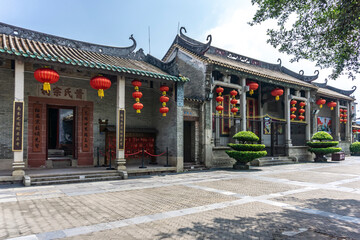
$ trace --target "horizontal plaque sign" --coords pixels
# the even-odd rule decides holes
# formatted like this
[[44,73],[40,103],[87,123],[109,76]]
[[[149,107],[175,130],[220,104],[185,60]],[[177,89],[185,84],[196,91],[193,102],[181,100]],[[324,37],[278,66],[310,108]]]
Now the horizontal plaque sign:
[[71,87],[63,86],[57,86],[52,84],[51,87],[51,91],[48,92],[43,90],[43,89],[42,85],[38,85],[38,96],[41,97],[46,97],[63,99],[74,100],[86,100],[86,93],[87,95],[86,89],[80,88]]

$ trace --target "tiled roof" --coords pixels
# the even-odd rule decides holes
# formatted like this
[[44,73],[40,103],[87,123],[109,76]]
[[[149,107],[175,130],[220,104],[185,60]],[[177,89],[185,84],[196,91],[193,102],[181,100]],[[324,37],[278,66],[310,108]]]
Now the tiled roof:
[[51,62],[96,69],[101,69],[115,72],[132,74],[140,76],[145,76],[160,79],[175,81],[186,81],[189,79],[182,77],[170,75],[158,68],[144,61],[137,60],[108,55],[99,53],[55,44],[47,43],[5,34],[0,34],[0,54],[12,55],[39,60],[51,63]]
[[335,99],[343,99],[352,101],[356,100],[354,98],[347,96],[332,90],[320,87],[319,86],[317,93],[319,95]]
[[282,82],[284,82],[303,86],[316,89],[317,87],[309,83],[303,81],[291,76],[278,71],[273,70],[265,68],[259,67],[255,65],[248,64],[222,57],[217,55],[206,53],[204,54],[205,58],[206,57],[208,62],[214,64],[230,68],[248,73],[259,76],[264,77]]

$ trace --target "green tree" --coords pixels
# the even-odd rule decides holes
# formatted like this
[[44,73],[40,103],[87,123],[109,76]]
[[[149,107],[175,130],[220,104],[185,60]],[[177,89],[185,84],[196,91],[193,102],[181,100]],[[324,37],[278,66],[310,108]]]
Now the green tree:
[[[350,78],[355,79],[355,74],[359,73],[360,59],[359,60],[360,48],[360,0],[252,0],[252,4],[259,7],[250,24],[250,25],[259,24],[269,19],[276,19],[278,24],[279,28],[275,29],[268,29],[267,33],[269,37],[268,42],[280,51],[295,56],[290,60],[293,62],[301,59],[305,59],[316,62],[316,66],[322,68],[332,68],[332,73],[328,78],[335,79],[345,72]],[[285,26],[291,20],[295,17],[295,21],[290,28]]]

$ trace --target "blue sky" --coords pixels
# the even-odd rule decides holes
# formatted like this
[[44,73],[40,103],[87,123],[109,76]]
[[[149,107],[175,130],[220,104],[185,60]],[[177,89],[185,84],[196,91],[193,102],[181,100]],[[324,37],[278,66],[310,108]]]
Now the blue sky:
[[[144,48],[145,54],[149,52],[148,29],[150,25],[151,39],[151,55],[161,59],[164,55],[177,34],[178,25],[186,27],[189,36],[205,43],[207,34],[212,34],[213,38],[212,45],[254,58],[276,64],[277,59],[281,58],[284,66],[296,72],[304,69],[305,75],[312,75],[316,69],[320,70],[319,82],[323,82],[326,77],[330,74],[330,70],[321,70],[315,67],[314,63],[307,61],[301,61],[297,63],[289,63],[290,57],[280,53],[266,42],[266,29],[276,27],[275,21],[269,21],[252,27],[247,24],[252,18],[257,8],[251,5],[251,0],[185,0],[181,1],[163,0],[154,0],[150,1],[140,0],[125,1],[119,0],[62,0],[56,1],[46,0],[0,0],[0,21],[9,24],[46,33],[78,40],[94,43],[122,47],[128,46],[133,43],[127,38],[133,33],[139,48]],[[330,81],[329,84],[344,89],[350,89],[354,85],[360,85],[359,80],[351,81],[344,76],[336,81]],[[359,100],[360,93],[359,89],[355,93]]]

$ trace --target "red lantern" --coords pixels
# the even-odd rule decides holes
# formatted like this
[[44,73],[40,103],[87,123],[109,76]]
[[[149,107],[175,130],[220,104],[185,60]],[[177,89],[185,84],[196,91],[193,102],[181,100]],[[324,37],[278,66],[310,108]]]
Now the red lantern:
[[[295,100],[291,100],[290,103],[293,107],[296,105],[297,101]],[[295,109],[295,111],[296,111],[296,110]]]
[[216,109],[220,114],[221,112],[224,108],[223,106],[219,105],[217,107],[216,105]]
[[289,110],[293,113],[296,113],[294,112],[298,109],[295,107],[293,107]]
[[232,90],[230,93],[230,95],[235,96],[239,93],[235,90]]
[[133,92],[132,96],[133,96],[134,99],[135,97],[136,102],[139,102],[141,97],[144,95],[139,91],[135,91],[137,92]]
[[328,108],[329,106],[331,110],[335,109],[333,108],[336,107],[337,103],[333,101],[332,101],[327,104],[328,106]]
[[142,83],[138,80],[136,79],[131,82],[135,89],[135,91],[132,95],[136,102],[133,106],[133,107],[136,111],[136,113],[141,113],[141,111],[139,111],[143,108],[143,104],[140,103],[140,98],[144,95],[139,91],[139,87],[141,87]]
[[259,85],[260,84],[253,82],[251,82],[247,84],[249,87],[250,92],[249,90],[250,97],[254,92],[254,91],[258,89]]
[[104,97],[104,90],[106,90],[111,87],[111,82],[108,78],[101,76],[95,76],[97,77],[93,77],[90,81],[90,84],[92,88],[98,90],[98,95],[100,98]]
[[305,111],[305,109],[302,109],[302,108],[297,111],[301,114],[303,114]]
[[231,99],[231,101],[230,101],[232,105],[236,105],[238,102],[238,100],[234,98],[235,99]]
[[347,118],[347,114],[343,114],[343,117],[346,118]]
[[50,84],[55,83],[59,80],[59,75],[55,70],[48,68],[40,68],[35,71],[34,74],[35,79],[40,82],[43,83],[43,90],[49,92],[51,89]]
[[355,129],[352,130],[354,134],[355,133],[358,131]]
[[302,121],[306,118],[302,115],[298,116],[298,120],[299,118],[301,122]]
[[169,112],[169,108],[167,107],[161,107],[160,109],[160,113],[162,113],[162,116],[166,116],[166,112],[167,114]]
[[341,113],[340,116],[340,118],[343,118],[344,114]]
[[161,91],[163,96],[160,97],[160,102],[162,102],[162,107],[160,109],[161,114],[162,112],[162,116],[166,116],[166,113],[170,110],[168,109],[170,108],[166,107],[166,103],[170,100],[169,99],[166,95],[167,91],[169,91],[169,87],[165,85],[163,85],[160,87],[160,91]]
[[346,113],[347,113],[347,109],[343,109],[343,112]]
[[234,108],[236,107],[232,108],[231,107],[231,111],[235,116],[238,111],[238,108]]
[[305,108],[303,107],[307,105],[306,104],[305,102],[300,102],[299,105],[301,108]]
[[345,112],[343,111],[345,110],[340,108],[339,112],[340,110],[340,113]]
[[345,119],[347,118],[343,119],[344,124],[347,123],[347,119]]
[[340,121],[341,123],[344,122],[344,119],[340,118]]
[[316,101],[317,106],[318,104],[321,109],[323,106],[326,102],[326,100],[321,98]]
[[291,114],[290,116],[291,120],[293,120],[297,117],[296,116],[295,114]]
[[274,96],[276,101],[280,100],[279,99],[279,96],[282,96],[283,94],[283,89],[277,88],[271,91],[271,95]]
[[223,91],[225,90],[221,87],[218,87],[216,90],[217,93],[221,96]]
[[133,104],[133,107],[136,111],[136,113],[140,113],[141,111],[139,110],[143,109],[143,104],[139,102],[135,102],[137,103]]
[[219,97],[216,97],[216,100],[217,102],[221,102],[225,99],[221,96],[217,96]]
[[360,133],[360,129],[358,129],[357,132]]

